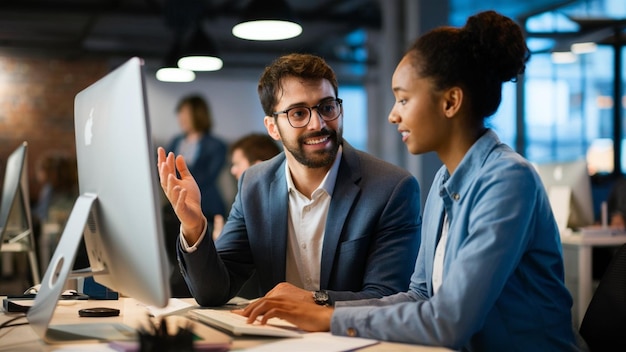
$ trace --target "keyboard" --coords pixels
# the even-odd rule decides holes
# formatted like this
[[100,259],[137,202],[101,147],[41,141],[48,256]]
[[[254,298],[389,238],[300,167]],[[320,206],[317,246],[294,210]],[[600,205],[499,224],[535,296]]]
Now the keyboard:
[[247,318],[235,313],[233,313],[228,310],[202,309],[194,309],[189,311],[189,315],[206,324],[223,329],[230,332],[235,335],[255,335],[281,337],[302,337],[301,331],[294,325],[284,320],[276,318],[269,319],[266,325],[262,325],[258,322],[247,324]]

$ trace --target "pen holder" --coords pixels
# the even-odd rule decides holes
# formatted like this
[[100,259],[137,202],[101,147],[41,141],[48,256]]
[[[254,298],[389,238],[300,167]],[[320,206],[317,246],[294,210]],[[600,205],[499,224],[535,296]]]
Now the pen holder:
[[166,319],[163,317],[157,325],[153,324],[151,320],[148,329],[143,329],[139,331],[140,352],[175,352],[194,352],[193,339],[193,334],[190,326],[181,327],[173,334],[169,334]]

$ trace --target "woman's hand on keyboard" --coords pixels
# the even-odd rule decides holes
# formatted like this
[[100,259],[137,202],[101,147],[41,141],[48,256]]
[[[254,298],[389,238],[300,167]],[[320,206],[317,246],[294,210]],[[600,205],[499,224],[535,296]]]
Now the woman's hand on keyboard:
[[313,292],[302,289],[297,287],[292,284],[286,282],[282,282],[278,284],[263,297],[269,298],[272,297],[284,297],[299,301],[305,302],[314,303],[313,296]]
[[302,330],[318,332],[330,330],[330,325],[332,316],[334,309],[330,307],[318,305],[314,303],[304,302],[284,296],[278,296],[274,297],[264,297],[252,303],[242,310],[235,312],[248,318],[248,324],[259,320],[263,325],[271,318],[280,318],[288,321],[295,325]]

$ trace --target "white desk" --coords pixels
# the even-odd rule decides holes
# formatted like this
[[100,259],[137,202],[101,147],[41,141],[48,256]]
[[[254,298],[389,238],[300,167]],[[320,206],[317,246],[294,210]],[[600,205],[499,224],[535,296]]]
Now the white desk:
[[[582,236],[577,233],[560,236],[564,251],[570,248],[577,252],[577,259],[576,272],[578,272],[575,298],[576,314],[576,320],[579,327],[593,294],[592,259],[592,247],[611,247],[619,246],[626,243],[626,235],[614,236]],[[568,268],[566,264],[566,277],[568,274]]]
[[[116,301],[99,301],[95,300],[81,301],[63,301],[58,305],[51,324],[72,324],[88,322],[103,323],[122,323],[135,328],[139,327],[142,321],[145,321],[146,309],[131,298],[122,298]],[[113,351],[107,348],[107,344],[95,343],[88,346],[81,344],[53,345],[45,344],[28,325],[0,329],[0,352],[31,352],[64,350],[65,351]],[[444,348],[382,342],[359,350],[366,352],[420,351],[429,352],[451,350]],[[89,307],[98,307],[100,306],[116,308],[121,310],[120,316],[108,318],[80,318],[77,313],[78,309]],[[244,349],[266,343],[277,341],[277,339],[267,338],[241,337],[233,337],[231,351]],[[0,324],[15,315],[0,312]],[[205,331],[210,330],[216,331],[204,324]],[[27,321],[22,318],[19,322]],[[198,334],[203,336],[203,332]]]

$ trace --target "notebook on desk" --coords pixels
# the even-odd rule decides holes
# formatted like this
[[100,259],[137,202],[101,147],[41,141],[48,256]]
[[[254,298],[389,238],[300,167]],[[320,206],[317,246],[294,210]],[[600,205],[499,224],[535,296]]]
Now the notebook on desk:
[[223,329],[235,335],[252,335],[282,337],[302,337],[302,332],[294,325],[284,320],[275,318],[271,318],[265,326],[257,322],[252,324],[247,324],[247,318],[227,310],[205,309],[194,309],[189,311],[190,316],[206,324]]

